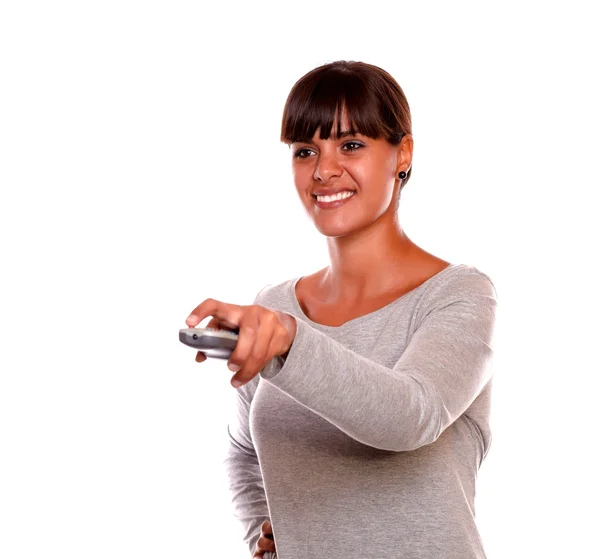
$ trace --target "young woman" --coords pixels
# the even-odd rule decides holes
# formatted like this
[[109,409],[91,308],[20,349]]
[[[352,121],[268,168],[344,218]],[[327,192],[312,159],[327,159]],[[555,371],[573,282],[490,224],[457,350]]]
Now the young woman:
[[410,177],[413,148],[410,109],[403,92],[392,76],[375,66],[359,62],[337,61],[312,70],[293,86],[284,109],[281,139],[291,146],[293,175],[300,202],[328,244],[331,265],[314,273],[263,288],[252,305],[243,306],[207,299],[186,320],[190,328],[212,315],[209,327],[239,329],[239,341],[229,360],[237,390],[236,413],[227,426],[231,446],[226,462],[235,514],[242,524],[252,557],[348,559],[362,557],[438,559],[442,557],[468,559],[486,557],[475,521],[474,503],[477,472],[491,445],[489,420],[494,328],[497,296],[491,279],[472,265],[449,263],[414,244],[397,220],[400,194]]

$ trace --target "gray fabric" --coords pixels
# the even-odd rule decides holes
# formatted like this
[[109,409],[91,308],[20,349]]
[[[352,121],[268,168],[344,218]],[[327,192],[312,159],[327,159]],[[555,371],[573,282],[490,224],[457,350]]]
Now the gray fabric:
[[229,449],[225,460],[234,513],[242,524],[251,557],[264,520],[271,518],[278,554],[265,553],[265,559],[307,559],[311,558],[346,559],[368,557],[415,559],[477,559],[486,558],[475,520],[474,503],[477,472],[492,443],[489,423],[493,348],[497,292],[489,276],[467,264],[452,264],[416,288],[382,308],[337,327],[321,325],[306,318],[295,295],[296,278],[262,289],[253,303],[292,314],[297,320],[297,335],[286,359],[274,357],[253,380],[232,393],[234,412],[228,425]]

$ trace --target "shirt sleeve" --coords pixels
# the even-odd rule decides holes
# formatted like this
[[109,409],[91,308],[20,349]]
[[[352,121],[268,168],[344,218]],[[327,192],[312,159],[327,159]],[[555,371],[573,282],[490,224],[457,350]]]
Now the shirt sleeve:
[[[243,530],[243,538],[248,546],[252,556],[261,533],[262,523],[270,517],[260,465],[250,432],[249,423],[250,406],[260,379],[258,375],[250,381],[236,390],[230,419],[227,425],[227,433],[229,440],[226,457],[223,461],[227,473],[228,483],[234,516],[238,519]],[[256,303],[262,290],[255,299]],[[265,554],[265,559],[270,555]]]
[[258,375],[248,383],[236,390],[235,412],[227,426],[227,431],[229,442],[227,454],[223,462],[226,469],[230,494],[234,515],[241,524],[243,531],[243,539],[249,547],[250,555],[254,552],[258,540],[260,536],[262,523],[270,518],[261,470],[249,429],[248,421],[251,401],[259,380]]
[[401,356],[392,369],[358,354],[295,316],[298,331],[286,359],[278,356],[271,360],[261,372],[260,376],[361,443],[380,449],[394,451],[409,451],[434,442],[471,404],[491,378],[492,347],[497,301],[495,286],[485,274],[478,272],[458,276],[427,297],[419,323]]

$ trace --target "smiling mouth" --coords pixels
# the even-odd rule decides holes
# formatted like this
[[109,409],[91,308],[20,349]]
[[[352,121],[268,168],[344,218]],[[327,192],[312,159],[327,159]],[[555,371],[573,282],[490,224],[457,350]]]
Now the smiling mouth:
[[[356,194],[356,191],[353,191],[350,190],[346,191],[341,191],[344,192],[351,192],[352,194]],[[313,195],[315,194],[311,195],[313,198],[313,199],[317,200],[317,195]],[[323,196],[325,196],[324,194]]]
[[354,197],[355,193],[356,192],[352,192],[349,196],[345,196],[339,199],[335,199],[328,201],[322,200],[318,200],[317,196],[313,194],[313,202],[314,206],[323,210],[333,210],[344,205],[350,201],[350,199]]

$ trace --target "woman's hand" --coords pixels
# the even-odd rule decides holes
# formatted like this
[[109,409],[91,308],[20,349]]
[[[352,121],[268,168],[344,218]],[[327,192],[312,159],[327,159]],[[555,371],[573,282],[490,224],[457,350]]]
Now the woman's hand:
[[258,540],[256,546],[252,559],[259,558],[263,558],[265,551],[276,552],[275,542],[273,538],[273,534],[271,522],[269,520],[265,520],[261,527],[261,536]]
[[[233,371],[238,373],[232,377],[231,384],[236,388],[248,382],[262,370],[273,357],[287,354],[295,338],[296,332],[296,322],[294,316],[258,305],[243,306],[226,303],[212,299],[207,299],[194,309],[186,321],[188,327],[193,328],[209,315],[214,317],[205,327],[227,329],[239,329],[237,344],[228,361],[228,367]],[[206,357],[202,353],[198,352],[199,356]],[[197,356],[196,360],[204,361]]]

